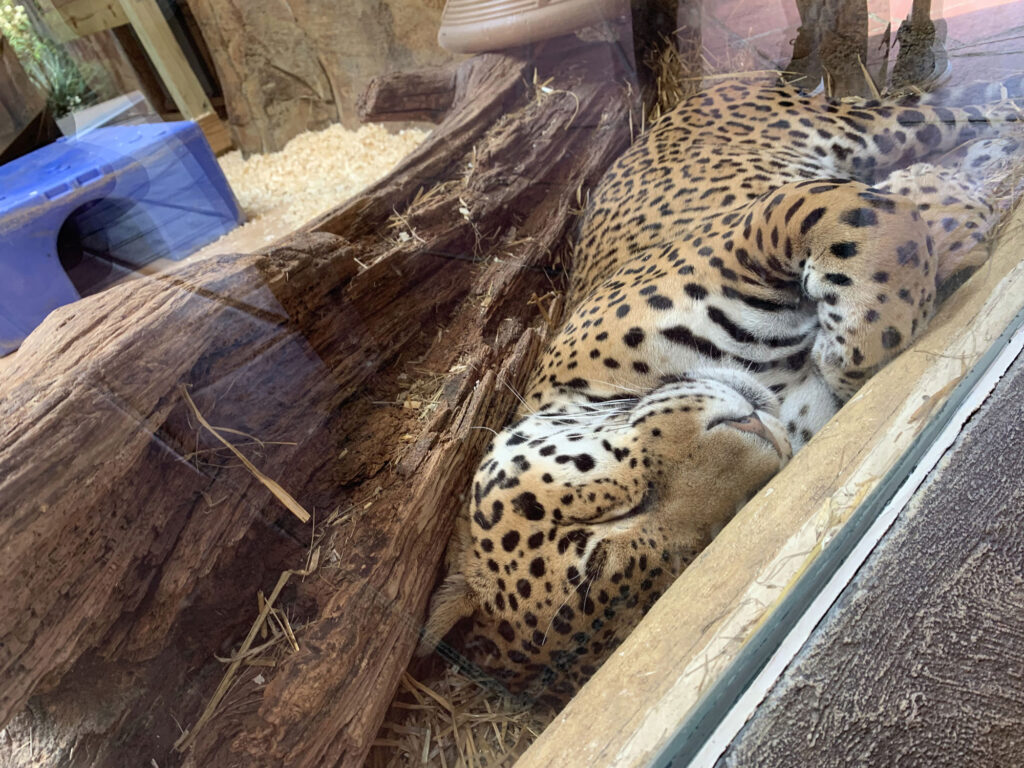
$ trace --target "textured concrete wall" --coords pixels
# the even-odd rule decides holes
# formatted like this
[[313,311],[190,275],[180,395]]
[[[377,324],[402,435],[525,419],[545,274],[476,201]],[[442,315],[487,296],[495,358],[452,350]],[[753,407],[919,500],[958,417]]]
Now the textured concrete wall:
[[765,701],[719,762],[718,768],[776,768],[846,766],[1010,767],[1024,765],[1024,356],[1017,361],[901,516]]
[[335,0],[187,0],[213,57],[224,94],[231,128],[236,143],[245,153],[279,151],[291,137],[308,129],[320,129],[339,121],[351,128],[358,124],[354,104],[372,77],[388,72],[445,62],[452,58],[436,42],[442,4],[436,0],[350,0],[341,4]]

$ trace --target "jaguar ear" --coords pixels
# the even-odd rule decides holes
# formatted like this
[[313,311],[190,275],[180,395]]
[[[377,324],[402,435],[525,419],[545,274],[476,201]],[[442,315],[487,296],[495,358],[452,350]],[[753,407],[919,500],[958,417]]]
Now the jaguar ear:
[[457,573],[447,577],[432,597],[428,617],[422,632],[420,642],[416,651],[416,656],[424,656],[432,652],[445,636],[460,619],[471,616],[475,609],[472,591],[463,574]]

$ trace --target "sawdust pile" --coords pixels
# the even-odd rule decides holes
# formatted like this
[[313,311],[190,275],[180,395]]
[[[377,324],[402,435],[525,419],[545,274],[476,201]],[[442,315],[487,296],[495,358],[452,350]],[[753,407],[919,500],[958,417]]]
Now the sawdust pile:
[[302,133],[291,140],[281,152],[244,158],[238,150],[220,157],[220,163],[246,215],[252,219],[287,206],[287,214],[282,217],[294,229],[316,215],[334,207],[379,178],[424,139],[426,133],[419,130],[406,130],[393,134],[380,125],[366,125],[353,132],[336,124],[322,131]]
[[378,124],[363,126],[353,131],[336,124],[322,131],[303,133],[292,139],[280,152],[243,158],[240,151],[233,151],[218,159],[248,222],[201,251],[201,255],[251,251],[270,244],[300,227],[316,216],[337,206],[383,176],[428,136],[426,130],[408,129],[393,133]]

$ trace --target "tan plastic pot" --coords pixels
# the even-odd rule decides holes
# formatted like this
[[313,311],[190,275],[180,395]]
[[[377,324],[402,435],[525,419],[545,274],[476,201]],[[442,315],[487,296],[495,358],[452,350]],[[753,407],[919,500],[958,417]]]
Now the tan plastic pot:
[[438,38],[439,44],[446,49],[460,53],[475,53],[505,49],[565,34],[602,21],[616,19],[630,13],[627,0],[448,0],[443,12]]

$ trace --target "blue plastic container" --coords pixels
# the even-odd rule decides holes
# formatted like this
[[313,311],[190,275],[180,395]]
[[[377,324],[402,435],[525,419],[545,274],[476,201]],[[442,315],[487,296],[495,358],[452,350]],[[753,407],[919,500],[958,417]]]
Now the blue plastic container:
[[[232,192],[201,131],[193,121],[99,128],[84,135],[61,140],[0,167],[0,357],[11,352],[54,308],[75,301],[84,293],[157,258],[182,259],[237,226],[243,220]],[[96,275],[97,265],[109,274]]]

